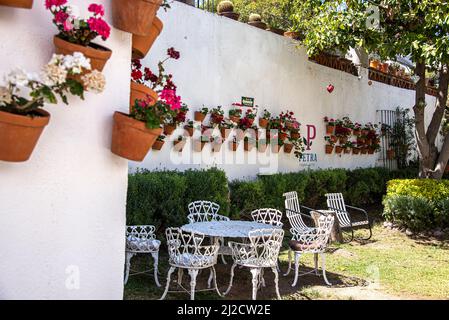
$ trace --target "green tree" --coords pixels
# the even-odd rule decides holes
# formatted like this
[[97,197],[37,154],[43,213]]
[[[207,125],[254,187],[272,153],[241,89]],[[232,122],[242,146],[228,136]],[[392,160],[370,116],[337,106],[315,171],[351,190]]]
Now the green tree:
[[[447,100],[449,76],[448,70],[449,60],[449,6],[447,2],[438,0],[295,0],[292,18],[296,27],[305,31],[305,37],[303,43],[306,47],[310,56],[322,51],[338,49],[345,52],[350,48],[362,48],[368,52],[378,54],[381,58],[394,60],[399,56],[409,57],[415,64],[414,73],[417,77],[415,100],[413,108],[415,116],[415,133],[420,161],[420,169],[419,176],[440,179],[449,158],[449,132],[443,135],[444,142],[440,151],[436,145],[436,139],[444,117]],[[425,99],[426,86],[425,84],[426,70],[438,73],[438,84],[437,108],[432,115],[428,126],[425,125],[426,104]]]

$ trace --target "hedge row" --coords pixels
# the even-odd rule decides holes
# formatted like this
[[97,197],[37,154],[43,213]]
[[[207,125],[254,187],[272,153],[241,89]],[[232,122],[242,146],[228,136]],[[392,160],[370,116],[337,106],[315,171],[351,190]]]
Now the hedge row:
[[401,224],[415,231],[420,231],[429,229],[449,227],[449,180],[416,179],[400,180],[389,180],[387,188],[387,193],[383,201],[384,207],[384,215],[387,220],[393,221]]
[[296,190],[301,203],[310,207],[325,208],[325,201],[324,194],[330,192],[343,192],[348,203],[360,206],[376,204],[380,204],[383,196],[386,191],[386,182],[391,179],[416,177],[416,170],[396,171],[391,171],[381,168],[369,168],[350,171],[342,169],[331,169],[259,176],[253,181],[233,181],[228,183],[225,173],[219,169],[178,171],[140,171],[129,176],[127,211],[127,224],[155,224],[161,232],[168,226],[178,226],[186,223],[187,206],[191,201],[200,200],[216,201],[221,207],[220,213],[237,219],[256,208],[271,207],[283,210],[284,206],[283,192]]

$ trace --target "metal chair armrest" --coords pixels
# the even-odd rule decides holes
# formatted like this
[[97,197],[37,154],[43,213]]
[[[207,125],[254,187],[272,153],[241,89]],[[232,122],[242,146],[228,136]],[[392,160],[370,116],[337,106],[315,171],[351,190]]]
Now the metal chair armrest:
[[250,243],[243,243],[231,241],[227,243],[230,248],[231,248],[232,256],[234,260],[235,261],[242,260],[246,259],[252,255],[254,250]]
[[361,208],[348,205],[346,205],[346,207],[358,212],[358,213],[363,214],[366,218],[367,221],[370,222],[368,213],[367,212],[367,211]]

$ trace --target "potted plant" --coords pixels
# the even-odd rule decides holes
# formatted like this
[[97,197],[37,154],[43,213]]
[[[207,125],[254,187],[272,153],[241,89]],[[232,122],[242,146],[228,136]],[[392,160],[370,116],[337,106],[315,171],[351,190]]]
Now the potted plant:
[[347,141],[343,146],[343,151],[345,154],[349,154],[351,151],[354,145],[353,144],[351,141]]
[[248,24],[255,27],[265,30],[267,27],[266,23],[263,22],[261,16],[258,14],[252,13],[249,15],[249,19]]
[[289,28],[291,29],[285,32],[284,31],[284,36],[290,38],[294,40],[301,40],[303,37],[302,33],[298,31],[295,29]]
[[186,115],[189,110],[189,108],[184,104],[182,104],[181,108],[177,109],[172,112],[169,113],[164,124],[164,134],[166,135],[170,135],[175,131],[178,126],[186,122]]
[[267,147],[269,142],[265,139],[260,139],[256,140],[256,147],[258,151],[263,153],[264,152],[266,151]]
[[174,150],[178,152],[182,152],[184,145],[185,147],[186,142],[186,138],[184,136],[180,135],[173,141],[174,146]]
[[279,153],[280,150],[284,144],[284,141],[280,139],[278,139],[277,138],[276,143],[272,143],[271,147],[271,151],[274,153]]
[[20,8],[31,9],[33,4],[33,0],[0,0],[0,5],[1,5]]
[[325,136],[324,138],[327,143],[325,146],[325,153],[327,154],[331,154],[334,148],[335,143],[331,138],[330,136]]
[[134,106],[136,100],[149,100],[149,103],[155,103],[158,98],[158,92],[160,92],[164,89],[170,89],[170,91],[166,91],[166,93],[172,93],[174,96],[169,99],[180,101],[180,97],[176,96],[176,86],[173,82],[171,74],[166,74],[164,64],[167,60],[171,59],[178,60],[181,54],[173,48],[169,48],[167,51],[167,58],[166,58],[158,63],[158,74],[153,73],[149,68],[142,66],[140,60],[136,59],[132,60],[131,80],[130,103],[130,107]]
[[343,147],[340,145],[336,145],[335,148],[335,153],[337,154],[341,154],[343,150]]
[[370,68],[377,70],[379,69],[380,63],[380,59],[378,55],[376,54],[370,54],[369,60],[369,64]]
[[251,151],[253,147],[254,147],[256,143],[256,139],[255,139],[251,137],[245,137],[244,140],[244,150],[247,151]]
[[151,48],[155,41],[162,31],[163,27],[163,23],[156,15],[152,22],[152,24],[148,35],[142,35],[132,34],[132,59],[143,59],[147,54]]
[[356,141],[353,141],[352,144],[352,153],[356,155],[358,155],[360,152],[361,151],[359,146],[358,146]]
[[50,114],[43,109],[45,103],[56,104],[58,96],[64,104],[68,104],[68,93],[84,98],[84,91],[102,92],[106,83],[104,77],[97,69],[89,73],[84,72],[92,69],[89,60],[80,52],[70,55],[53,55],[51,59],[43,68],[39,76],[17,69],[5,76],[5,85],[0,87],[0,160],[12,162],[22,162],[29,159],[44,129],[50,121]]
[[194,116],[194,120],[196,121],[203,122],[209,111],[209,109],[205,107],[204,106],[201,110],[197,111],[195,111]]
[[148,35],[151,29],[153,20],[155,17],[160,7],[168,8],[168,1],[162,0],[112,0],[112,19],[114,27],[123,31],[142,36]]
[[358,136],[362,135],[361,134],[361,124],[356,122],[354,125],[353,130],[353,135]]
[[93,3],[89,5],[88,10],[92,15],[87,19],[83,19],[74,15],[72,10],[65,0],[49,0],[45,2],[46,8],[53,14],[53,22],[60,32],[54,36],[53,40],[57,54],[72,54],[75,52],[80,52],[90,59],[92,69],[102,71],[105,65],[112,53],[110,49],[92,42],[96,37],[101,37],[103,41],[107,40],[110,35],[110,27],[103,18],[104,14],[104,9],[102,5]]
[[229,110],[229,117],[232,122],[239,123],[242,113],[242,109],[239,108],[242,106],[242,105],[238,103],[234,103],[232,104],[234,108],[233,108]]
[[192,121],[188,121],[184,127],[184,128],[186,131],[188,135],[189,136],[193,136],[194,130],[195,129],[194,122]]
[[[304,153],[305,148],[304,144],[306,143],[305,139],[301,139],[301,138],[296,139],[290,138],[289,140],[290,142],[293,146],[295,157],[299,159],[301,158],[303,153]],[[285,146],[284,149],[285,151]]]
[[284,153],[286,153],[290,154],[292,151],[294,146],[293,143],[289,140],[287,140],[284,144]]
[[326,134],[328,135],[332,135],[334,133],[335,127],[335,120],[333,118],[329,118],[326,116],[325,118],[324,116],[324,121],[326,124]]
[[233,137],[233,139],[234,140],[230,141],[229,145],[230,143],[230,147],[232,151],[236,151],[238,147],[239,141],[235,138],[237,137]]
[[225,141],[227,139],[231,131],[235,126],[232,121],[223,120],[221,124],[219,124],[219,129],[222,137]]
[[221,106],[216,106],[218,107],[213,108],[209,111],[210,115],[210,122],[211,126],[215,127],[221,125],[224,120],[224,111],[223,111]]
[[234,20],[238,20],[239,16],[240,16],[239,13],[234,12],[234,6],[232,2],[230,1],[220,1],[217,6],[217,11],[218,15],[233,19]]
[[112,139],[111,151],[115,154],[133,161],[142,161],[157,138],[162,132],[162,124],[172,115],[173,111],[180,108],[180,101],[177,99],[173,99],[174,95],[171,88],[164,88],[159,94],[159,100],[155,103],[149,100],[135,100],[135,104],[129,115],[124,114],[120,112],[115,112]]
[[201,152],[203,149],[206,143],[210,142],[210,137],[205,135],[200,135],[202,136],[198,139],[194,140],[194,145],[193,143],[194,151],[199,152]]
[[152,147],[153,150],[161,150],[161,149],[163,146],[165,142],[164,139],[165,141],[166,136],[162,135],[159,135],[156,140]]
[[244,118],[245,119],[246,117],[247,121],[247,127],[251,127],[253,125],[256,115],[256,114],[252,108],[250,108],[246,110]]
[[221,136],[217,135],[218,136],[213,135],[210,140],[211,140],[211,147],[213,152],[219,152],[223,143],[223,138]]
[[269,121],[271,117],[271,113],[266,109],[265,108],[262,115],[259,119],[259,126],[262,128],[267,128]]

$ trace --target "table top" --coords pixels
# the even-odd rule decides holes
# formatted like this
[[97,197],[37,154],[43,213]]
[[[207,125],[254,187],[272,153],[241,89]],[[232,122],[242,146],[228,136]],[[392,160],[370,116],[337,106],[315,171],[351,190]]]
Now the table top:
[[242,238],[247,238],[249,232],[258,229],[265,229],[267,230],[276,229],[277,227],[267,224],[257,222],[249,221],[234,221],[221,221],[199,222],[184,225],[181,228],[183,231],[200,233],[204,234],[208,236],[217,237]]

